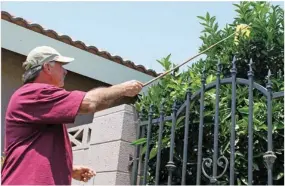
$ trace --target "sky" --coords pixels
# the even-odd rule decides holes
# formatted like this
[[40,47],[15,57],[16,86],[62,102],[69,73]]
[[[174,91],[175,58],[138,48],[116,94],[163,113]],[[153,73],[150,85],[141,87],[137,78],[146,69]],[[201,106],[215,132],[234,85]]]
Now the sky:
[[[98,49],[107,51],[113,55],[118,55],[125,59],[131,60],[136,64],[142,65],[157,72],[162,72],[162,66],[156,61],[171,54],[171,62],[179,64],[198,53],[202,42],[199,38],[203,29],[197,16],[203,16],[208,12],[217,19],[221,29],[228,23],[232,23],[234,16],[236,15],[235,8],[232,4],[237,2],[228,1],[206,2],[187,2],[183,1],[179,2],[99,2],[63,2],[51,2],[1,2],[1,9],[17,17],[21,17],[31,22],[40,24],[46,29],[52,29],[62,35],[68,35],[74,40],[79,40],[88,45],[96,46]],[[283,2],[271,2],[283,6]]]

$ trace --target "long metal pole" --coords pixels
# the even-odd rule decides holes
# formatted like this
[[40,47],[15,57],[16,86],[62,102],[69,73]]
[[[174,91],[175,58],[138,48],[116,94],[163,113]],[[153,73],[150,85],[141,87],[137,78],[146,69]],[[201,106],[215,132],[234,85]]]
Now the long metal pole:
[[[226,40],[235,35],[237,31],[235,31],[235,32],[225,38],[221,40],[216,43],[215,43],[207,48],[196,55],[190,58],[181,64],[165,72],[160,75],[149,81],[144,84],[143,83],[143,87],[144,87],[161,78],[173,71],[177,69],[190,61],[201,55],[215,46]],[[242,29],[238,31],[241,31],[243,29],[245,29],[249,27],[250,26],[245,26],[247,27],[241,28]]]

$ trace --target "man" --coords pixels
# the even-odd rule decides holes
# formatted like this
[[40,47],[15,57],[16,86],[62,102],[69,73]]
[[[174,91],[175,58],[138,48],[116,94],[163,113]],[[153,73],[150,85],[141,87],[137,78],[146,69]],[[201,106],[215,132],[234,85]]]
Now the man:
[[71,145],[67,131],[66,124],[73,123],[77,114],[82,113],[93,113],[107,108],[116,100],[124,96],[134,97],[142,90],[142,84],[137,81],[131,81],[105,88],[99,88],[91,90],[87,92],[77,91],[67,91],[62,88],[64,85],[64,79],[67,73],[63,66],[73,61],[73,58],[65,57],[58,53],[55,49],[45,46],[41,46],[36,48],[29,53],[26,60],[23,64],[25,71],[23,78],[24,85],[14,92],[11,98],[7,109],[5,121],[6,128],[5,135],[5,154],[6,158],[2,168],[2,184],[5,185],[48,185],[71,185],[71,178],[85,182],[95,175],[94,171],[86,167],[72,165],[73,159]]

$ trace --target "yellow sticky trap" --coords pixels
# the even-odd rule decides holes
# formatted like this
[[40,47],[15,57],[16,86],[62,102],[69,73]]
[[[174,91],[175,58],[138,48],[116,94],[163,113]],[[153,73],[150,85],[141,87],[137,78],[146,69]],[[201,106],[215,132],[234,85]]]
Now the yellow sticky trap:
[[244,36],[249,37],[250,33],[250,29],[249,29],[250,27],[248,25],[244,24],[239,24],[241,25],[237,25],[235,33],[235,36],[234,41],[236,45],[239,43],[238,38],[239,34],[240,35]]

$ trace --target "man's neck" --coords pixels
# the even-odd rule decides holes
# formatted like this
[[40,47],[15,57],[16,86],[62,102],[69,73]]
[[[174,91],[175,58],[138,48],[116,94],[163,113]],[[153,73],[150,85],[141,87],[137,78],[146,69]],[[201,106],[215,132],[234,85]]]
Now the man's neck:
[[40,83],[52,85],[57,86],[49,80],[49,79],[41,77],[40,75],[34,82],[35,83]]

